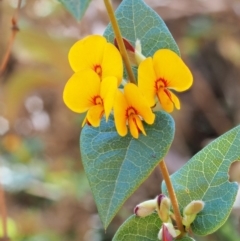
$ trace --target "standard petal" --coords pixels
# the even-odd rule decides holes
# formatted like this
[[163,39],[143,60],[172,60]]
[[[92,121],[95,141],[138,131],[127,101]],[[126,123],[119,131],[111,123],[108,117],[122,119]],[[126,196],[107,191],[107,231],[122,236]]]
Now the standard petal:
[[153,124],[153,123],[155,119],[155,115],[152,111],[143,95],[140,91],[138,87],[135,84],[129,83],[125,85],[124,92],[127,100],[128,106],[132,106],[137,112],[144,120],[146,122],[149,124]]
[[102,80],[101,85],[100,96],[102,97],[104,105],[104,109],[106,117],[106,120],[108,120],[108,118],[113,107],[116,94],[117,90],[117,78],[112,76],[110,77],[106,77],[106,78]]
[[70,50],[69,53],[68,57],[71,68],[76,72],[87,69],[93,69],[97,65],[101,65],[103,57],[104,50],[107,43],[106,39],[102,36],[98,35],[92,35],[84,38],[85,39],[80,40],[73,45]]
[[125,136],[127,133],[128,132],[126,124],[127,119],[126,114],[127,109],[128,107],[126,99],[123,93],[119,90],[118,90],[116,94],[116,96],[114,104],[114,116],[115,124],[117,131],[120,136]]
[[139,88],[149,103],[150,107],[154,106],[155,104],[155,99],[156,91],[155,82],[157,79],[156,75],[153,68],[153,62],[151,57],[149,57],[147,58],[141,62],[138,68],[138,84]]
[[189,89],[191,86],[193,81],[193,77],[190,70],[189,69],[180,57],[174,52],[168,49],[161,49],[156,52],[153,57],[153,65],[157,78],[158,79],[162,78],[163,79],[167,82],[167,87],[173,89],[177,91],[183,91]]
[[103,54],[102,67],[102,78],[104,78],[108,76],[115,76],[118,80],[118,87],[122,81],[123,69],[123,65],[122,58],[119,51],[118,50],[113,44],[109,43],[108,42],[105,46]]
[[87,121],[94,127],[98,127],[100,124],[101,119],[104,113],[104,110],[102,105],[94,105],[96,106],[92,106],[89,110],[86,117]]
[[100,95],[100,80],[99,76],[93,71],[91,70],[87,70],[85,71],[79,72],[74,74],[68,81],[65,86],[63,94],[63,98],[64,102],[67,106],[69,108],[73,111],[78,113],[82,113],[86,111],[92,106],[94,105],[93,101],[93,97]]
[[135,115],[130,115],[128,119],[128,123],[131,135],[135,138],[137,139],[139,136],[139,131],[137,126],[136,121]]
[[157,94],[158,96],[159,101],[162,107],[165,111],[170,113],[171,112],[172,112],[174,108],[174,104],[171,98],[170,99],[172,91],[171,93],[169,90],[165,90],[165,91],[162,89],[160,89]]

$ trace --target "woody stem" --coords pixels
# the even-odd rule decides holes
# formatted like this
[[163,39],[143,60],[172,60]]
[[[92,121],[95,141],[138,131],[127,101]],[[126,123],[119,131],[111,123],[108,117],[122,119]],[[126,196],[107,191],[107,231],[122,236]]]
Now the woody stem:
[[159,164],[160,169],[167,188],[173,209],[176,221],[177,227],[179,229],[181,233],[179,237],[181,237],[185,232],[182,222],[182,219],[176,195],[172,184],[168,170],[166,165],[164,161],[165,160],[161,160]]
[[122,37],[119,26],[116,19],[113,8],[111,2],[111,0],[104,0],[105,6],[108,13],[109,18],[112,25],[113,30],[117,41],[118,46],[124,62],[130,82],[132,83],[136,83],[135,79],[128,56],[124,43]]

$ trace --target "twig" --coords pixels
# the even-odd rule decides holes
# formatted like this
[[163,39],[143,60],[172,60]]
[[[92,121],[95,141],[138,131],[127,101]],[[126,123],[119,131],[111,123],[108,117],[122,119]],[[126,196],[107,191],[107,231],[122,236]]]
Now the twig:
[[161,160],[159,164],[160,169],[167,188],[173,209],[176,221],[177,226],[181,233],[179,237],[181,237],[184,235],[185,231],[182,223],[182,219],[181,214],[179,208],[178,202],[176,196],[169,174],[168,170],[164,161],[165,160]]
[[17,27],[18,22],[19,12],[21,5],[22,0],[18,0],[18,4],[17,9],[14,16],[12,18],[12,33],[8,42],[7,49],[5,54],[2,60],[0,67],[0,76],[2,75],[6,68],[7,64],[8,63],[11,51],[16,35],[16,34],[19,30],[18,25]]

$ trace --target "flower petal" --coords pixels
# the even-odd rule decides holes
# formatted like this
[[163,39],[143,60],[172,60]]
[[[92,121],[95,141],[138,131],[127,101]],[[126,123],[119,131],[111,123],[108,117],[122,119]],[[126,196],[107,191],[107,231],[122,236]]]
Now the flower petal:
[[189,89],[192,84],[193,80],[193,77],[190,71],[186,65],[180,57],[174,52],[168,49],[160,49],[154,54],[153,59],[153,65],[157,78],[158,79],[163,78],[167,83],[167,87],[181,92],[182,91]]
[[155,97],[156,93],[155,82],[157,78],[155,72],[153,68],[153,62],[151,57],[148,57],[140,63],[138,70],[138,84],[139,88],[149,103],[150,107],[154,106],[155,104]]
[[102,65],[102,78],[104,78],[108,76],[115,76],[118,80],[118,87],[122,81],[123,69],[123,65],[122,58],[119,51],[118,50],[113,44],[109,43],[108,42],[105,46],[103,54]]
[[117,131],[120,136],[125,136],[127,133],[128,132],[126,124],[127,119],[126,114],[126,112],[128,107],[126,99],[123,93],[119,90],[118,90],[116,94],[116,96],[114,104],[114,115],[115,123]]
[[[171,112],[172,112],[174,108],[174,104],[171,97],[172,92],[170,92],[170,91],[166,89],[164,90],[165,89],[160,89],[157,94],[158,96],[159,101],[162,107],[165,111],[170,113]],[[176,95],[175,97],[177,98]]]
[[90,70],[84,70],[86,71],[79,72],[74,74],[68,81],[65,86],[63,94],[63,99],[68,108],[75,112],[80,113],[87,111],[90,107],[94,105],[93,100],[92,102],[93,97],[100,94],[100,79],[99,77],[94,71]]
[[149,124],[153,124],[153,123],[155,119],[155,115],[152,111],[143,95],[140,91],[138,87],[135,84],[129,83],[125,85],[124,90],[125,95],[127,100],[128,106],[132,106],[144,120],[146,122]]
[[98,127],[100,124],[101,119],[104,113],[104,110],[102,105],[95,105],[91,107],[88,112],[86,118],[89,123],[94,127]]
[[139,116],[136,115],[135,118],[136,116],[135,121],[136,119],[136,124],[138,128],[139,131],[140,129],[141,133],[143,133],[146,137],[146,133],[141,120],[139,117]]
[[130,132],[133,137],[137,139],[139,136],[139,132],[136,122],[136,116],[134,115],[130,115],[128,119],[128,121]]
[[106,117],[106,120],[108,120],[108,118],[113,107],[116,94],[117,90],[117,78],[112,76],[110,77],[106,77],[106,78],[102,80],[101,85],[100,96],[102,97],[104,105],[104,109]]
[[93,35],[83,38],[85,39],[80,40],[73,45],[70,50],[69,53],[68,57],[71,68],[76,72],[87,69],[94,69],[94,66],[99,65],[101,65],[103,57],[104,49],[107,42],[105,38],[103,36],[97,35]]
[[180,102],[177,96],[171,91],[168,91],[171,93],[171,97],[173,104],[174,102],[175,108],[179,110],[180,108]]

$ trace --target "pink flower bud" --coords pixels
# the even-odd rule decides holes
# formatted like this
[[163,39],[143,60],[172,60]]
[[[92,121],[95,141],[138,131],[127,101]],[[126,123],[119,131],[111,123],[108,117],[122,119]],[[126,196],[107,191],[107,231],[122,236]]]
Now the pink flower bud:
[[162,227],[159,232],[158,235],[158,239],[165,241],[172,241],[173,239],[174,238],[178,236],[179,234],[180,236],[180,231],[174,228],[172,224],[173,223],[163,223]]
[[157,205],[156,204],[156,199],[152,199],[152,200],[145,201],[137,205],[134,209],[134,211],[135,215],[136,215],[140,217],[144,217],[150,215],[155,210]]

